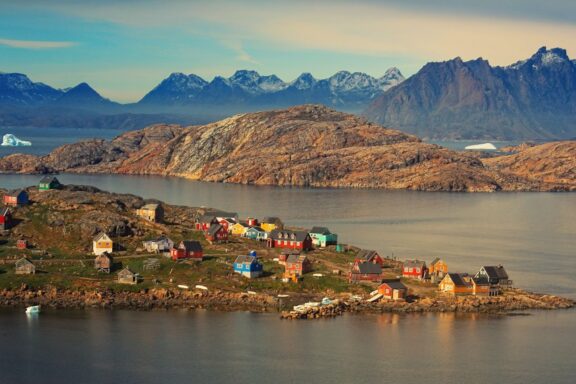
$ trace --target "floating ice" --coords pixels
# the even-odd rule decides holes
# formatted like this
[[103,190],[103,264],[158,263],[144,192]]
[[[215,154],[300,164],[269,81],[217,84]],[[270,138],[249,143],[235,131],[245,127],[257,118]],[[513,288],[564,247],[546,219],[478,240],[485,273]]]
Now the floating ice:
[[12,134],[5,134],[3,137],[2,144],[0,145],[5,146],[30,146],[33,144],[29,141],[27,141],[21,140]]
[[471,145],[465,147],[466,150],[494,150],[498,149],[491,143],[485,143],[481,144],[477,144]]

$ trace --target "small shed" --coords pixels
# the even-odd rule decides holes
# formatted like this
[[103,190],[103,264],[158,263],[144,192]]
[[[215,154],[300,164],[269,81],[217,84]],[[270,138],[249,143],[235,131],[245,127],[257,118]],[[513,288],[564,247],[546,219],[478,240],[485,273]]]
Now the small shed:
[[16,241],[16,245],[17,249],[22,250],[24,250],[28,248],[28,244],[27,240],[23,239],[19,239]]
[[213,224],[213,226],[212,224],[206,233],[205,232],[205,237],[207,241],[213,244],[213,243],[217,243],[226,242],[228,239],[228,232],[225,227],[220,224]]
[[312,269],[312,265],[309,258],[305,255],[293,254],[288,256],[284,264],[285,266],[285,277],[297,276],[301,276],[306,273],[310,272]]
[[112,256],[110,255],[106,252],[103,253],[98,255],[97,255],[94,261],[94,265],[95,269],[99,272],[110,273],[112,267],[113,261]]
[[388,299],[394,300],[405,299],[407,295],[407,287],[398,279],[392,279],[390,280],[383,280],[381,285],[378,288],[378,292],[383,295],[383,298]]
[[184,240],[179,243],[177,247],[171,249],[170,253],[171,257],[174,261],[181,259],[188,259],[188,258],[201,261],[203,258],[203,249],[201,244],[199,241],[189,240]]
[[123,284],[129,284],[134,285],[138,283],[139,281],[139,276],[138,274],[133,272],[127,267],[126,267],[119,272],[118,273],[118,283]]
[[137,216],[138,216],[152,222],[162,222],[164,214],[163,208],[161,204],[151,203],[143,206],[136,211]]
[[15,206],[26,205],[29,201],[28,192],[22,189],[13,190],[6,193],[3,198],[4,205]]
[[4,208],[0,208],[0,230],[7,230],[11,228],[13,224],[12,217],[12,213],[10,209],[11,208],[5,207]]
[[20,258],[22,259],[17,260],[15,264],[15,274],[20,275],[26,275],[35,274],[36,270],[35,266],[29,259],[25,258]]
[[58,179],[56,177],[52,176],[44,176],[39,182],[38,187],[39,191],[45,191],[53,189],[57,189],[61,187],[62,186]]

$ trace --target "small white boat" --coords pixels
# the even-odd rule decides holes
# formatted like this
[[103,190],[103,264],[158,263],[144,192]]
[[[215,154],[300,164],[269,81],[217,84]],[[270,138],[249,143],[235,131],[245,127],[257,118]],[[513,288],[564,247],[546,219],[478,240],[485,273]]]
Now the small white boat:
[[250,295],[257,295],[257,292],[253,291],[248,291],[246,292]]
[[290,296],[286,294],[285,294],[278,294],[277,297],[280,298],[286,298]]
[[178,288],[185,289],[189,289],[189,286],[187,285],[177,285]]
[[321,302],[323,306],[324,305],[330,305],[332,302],[332,300],[327,297],[324,297]]
[[368,302],[373,302],[381,298],[383,295],[379,293],[379,294],[376,295],[371,297],[366,301]]
[[34,306],[30,306],[26,308],[26,313],[29,314],[33,314],[40,313],[40,305],[36,305]]
[[371,292],[370,295],[370,296],[374,296],[374,295],[378,294],[378,290],[375,290]]
[[314,272],[313,277],[319,278],[324,276],[323,274],[319,273],[315,273]]
[[303,304],[305,307],[309,308],[316,307],[320,306],[320,302],[307,302]]
[[201,285],[195,285],[195,287],[196,289],[205,290],[207,291],[209,289],[205,286]]

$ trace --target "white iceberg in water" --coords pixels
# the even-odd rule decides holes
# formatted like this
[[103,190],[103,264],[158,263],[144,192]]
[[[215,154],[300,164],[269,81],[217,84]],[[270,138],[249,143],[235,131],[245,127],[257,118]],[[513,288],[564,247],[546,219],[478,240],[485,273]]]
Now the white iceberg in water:
[[491,143],[485,143],[481,144],[477,144],[471,145],[465,147],[466,150],[494,150],[498,149]]
[[33,144],[29,141],[27,141],[21,140],[12,134],[5,134],[3,137],[2,144],[0,145],[5,146],[30,146]]

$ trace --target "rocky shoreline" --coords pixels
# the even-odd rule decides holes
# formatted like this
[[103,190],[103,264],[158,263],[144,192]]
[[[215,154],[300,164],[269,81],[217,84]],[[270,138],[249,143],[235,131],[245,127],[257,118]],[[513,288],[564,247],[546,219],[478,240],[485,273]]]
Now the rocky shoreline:
[[54,309],[82,309],[89,308],[145,310],[192,309],[205,309],[225,311],[280,312],[283,319],[310,319],[339,316],[345,313],[367,314],[390,313],[421,313],[436,312],[481,313],[493,314],[527,310],[552,310],[573,308],[575,304],[574,300],[551,295],[532,293],[517,289],[507,291],[504,295],[492,297],[462,296],[453,297],[445,296],[434,298],[419,298],[409,301],[396,301],[386,300],[370,303],[363,300],[352,300],[342,295],[331,304],[298,312],[285,309],[297,300],[306,300],[305,296],[279,300],[276,296],[265,294],[250,294],[243,292],[226,292],[221,290],[207,291],[182,290],[161,288],[155,289],[144,289],[138,292],[103,290],[66,290],[53,287],[37,290],[32,290],[24,286],[17,290],[0,290],[0,307],[22,307],[30,305],[39,305]]

